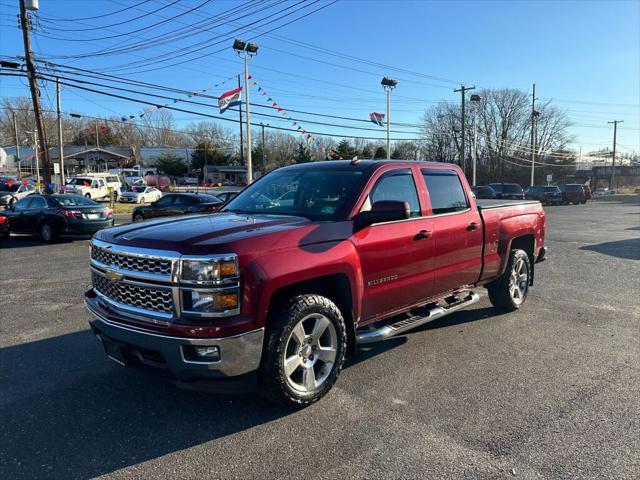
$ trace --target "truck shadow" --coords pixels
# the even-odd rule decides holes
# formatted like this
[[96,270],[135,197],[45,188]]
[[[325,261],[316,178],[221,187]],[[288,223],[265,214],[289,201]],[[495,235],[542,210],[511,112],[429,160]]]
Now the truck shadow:
[[[0,478],[85,478],[108,474],[117,470],[255,427],[288,415],[293,411],[275,406],[255,395],[225,396],[180,390],[170,383],[158,378],[146,376],[139,371],[124,369],[106,360],[100,346],[89,331],[87,330],[0,349],[0,407],[3,413],[0,431]],[[358,354],[348,359],[345,368],[358,364],[406,343],[407,338],[403,336],[361,348]],[[495,313],[491,307],[453,314],[417,330],[441,328],[483,319]]]
[[180,390],[170,383],[144,376],[138,371],[124,369],[106,360],[97,342],[88,330],[34,342],[0,349],[0,408],[2,412],[2,426],[0,430],[0,478],[87,478],[101,475],[266,423],[291,413],[262,400],[259,396],[227,397]]
[[[40,246],[48,246],[49,244],[41,240],[37,236],[23,235],[12,235],[8,238],[2,239],[0,242],[0,249],[12,249],[33,247]],[[86,241],[91,239],[90,235],[85,236],[66,237],[55,240],[55,244],[62,243],[68,243]]]
[[632,238],[634,239],[629,239],[607,242],[591,245],[587,245],[580,247],[580,250],[594,251],[599,253],[624,259],[636,260],[640,260],[640,238]]

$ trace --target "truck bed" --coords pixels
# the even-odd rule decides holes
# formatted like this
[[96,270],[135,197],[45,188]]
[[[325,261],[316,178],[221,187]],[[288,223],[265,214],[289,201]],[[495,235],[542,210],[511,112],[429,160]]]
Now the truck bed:
[[537,204],[541,202],[534,200],[514,200],[492,199],[477,199],[476,202],[478,209],[483,210],[505,207],[513,206],[517,206],[529,204]]

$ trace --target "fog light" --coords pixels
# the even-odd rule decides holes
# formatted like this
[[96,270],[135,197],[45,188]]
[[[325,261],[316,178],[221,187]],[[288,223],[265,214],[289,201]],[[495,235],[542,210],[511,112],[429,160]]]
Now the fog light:
[[211,346],[199,347],[195,346],[194,350],[197,356],[205,359],[214,360],[219,360],[220,357],[219,352],[219,348],[216,346]]

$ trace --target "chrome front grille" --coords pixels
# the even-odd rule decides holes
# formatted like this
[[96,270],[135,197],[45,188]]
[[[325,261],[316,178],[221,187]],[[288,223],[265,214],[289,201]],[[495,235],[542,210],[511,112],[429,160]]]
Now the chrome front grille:
[[151,258],[143,256],[127,255],[104,248],[93,245],[91,251],[91,255],[92,259],[108,267],[115,267],[122,270],[128,270],[134,272],[139,272],[170,276],[172,272],[172,262],[170,259],[156,258]]
[[113,282],[97,273],[92,272],[92,283],[95,290],[110,299],[121,304],[146,310],[166,313],[169,314],[174,314],[174,304],[170,287],[165,289],[159,288],[145,287],[119,282]]

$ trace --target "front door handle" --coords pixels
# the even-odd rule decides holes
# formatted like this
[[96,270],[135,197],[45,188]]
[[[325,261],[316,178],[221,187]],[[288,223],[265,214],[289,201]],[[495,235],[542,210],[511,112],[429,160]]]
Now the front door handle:
[[431,236],[432,232],[428,230],[421,230],[415,235],[414,239],[416,240],[425,239]]
[[479,225],[475,222],[471,222],[467,227],[467,231],[473,231],[478,229],[479,227]]

